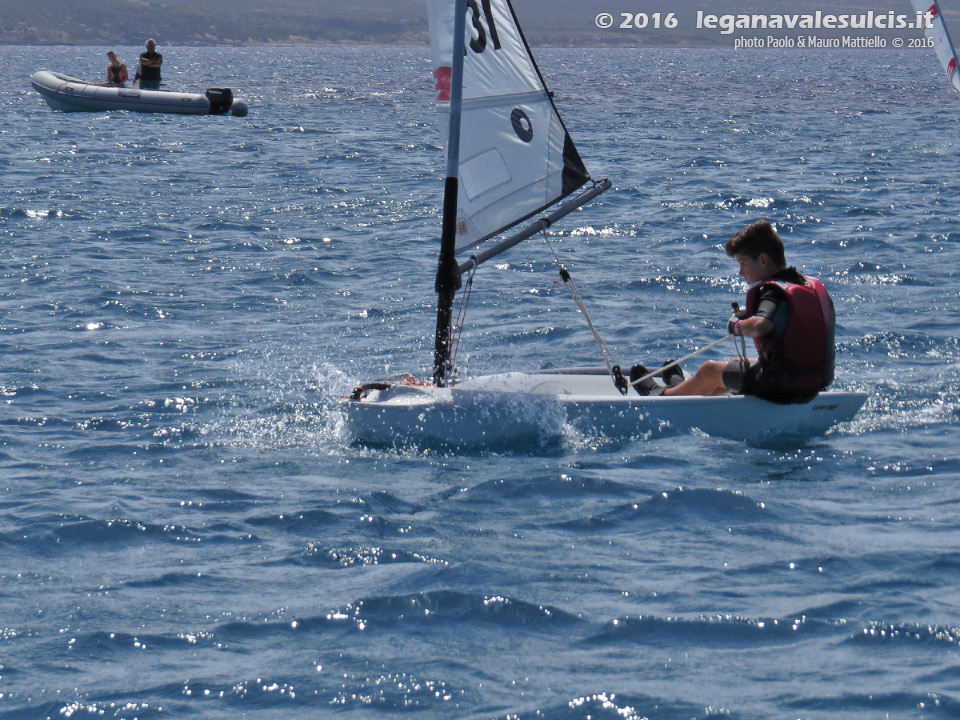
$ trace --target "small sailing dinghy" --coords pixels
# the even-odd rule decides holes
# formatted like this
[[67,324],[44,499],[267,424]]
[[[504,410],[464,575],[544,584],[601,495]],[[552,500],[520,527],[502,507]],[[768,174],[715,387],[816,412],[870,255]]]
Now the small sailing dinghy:
[[161,90],[146,90],[130,87],[114,87],[90,82],[59,73],[43,70],[31,75],[31,84],[44,98],[52,109],[68,112],[98,112],[124,110],[146,113],[188,114],[195,115],[224,115],[229,113],[239,117],[247,116],[248,107],[245,101],[234,97],[232,90],[228,88],[211,88],[202,93],[189,93]]
[[934,49],[940,63],[956,90],[960,90],[960,73],[958,73],[958,57],[939,7],[937,0],[912,0],[912,5],[917,12],[925,15],[926,21],[925,34],[933,43]]
[[[824,392],[807,404],[778,405],[748,396],[642,396],[628,389],[613,356],[594,329],[608,367],[502,373],[460,380],[451,361],[453,300],[465,274],[550,225],[611,187],[610,180],[592,181],[558,113],[520,29],[509,0],[429,0],[430,34],[439,107],[448,113],[447,173],[437,279],[438,307],[433,381],[408,378],[363,384],[344,403],[347,428],[354,440],[374,444],[471,446],[512,445],[562,436],[568,427],[609,437],[630,437],[666,429],[703,432],[748,441],[821,434],[840,422],[850,420],[866,400],[861,392]],[[540,213],[550,213],[504,239],[503,234]],[[561,268],[561,275],[585,314],[569,275]],[[460,263],[457,254],[470,255]]]

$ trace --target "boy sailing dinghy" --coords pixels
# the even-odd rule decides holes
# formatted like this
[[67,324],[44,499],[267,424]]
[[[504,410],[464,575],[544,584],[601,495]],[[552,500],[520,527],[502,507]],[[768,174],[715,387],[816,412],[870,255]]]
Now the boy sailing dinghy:
[[925,35],[933,42],[934,50],[942,66],[955,89],[960,90],[960,73],[958,73],[958,57],[936,0],[912,0],[912,4],[917,13],[925,13]]
[[[611,437],[627,437],[668,428],[685,432],[695,428],[710,434],[750,441],[821,434],[837,423],[851,419],[866,399],[863,393],[825,392],[808,404],[778,405],[748,396],[641,396],[627,386],[614,357],[593,327],[565,268],[560,273],[594,332],[607,367],[503,373],[458,380],[452,360],[452,303],[464,277],[480,265],[540,231],[610,188],[610,180],[592,181],[556,109],[523,36],[509,0],[429,0],[430,36],[439,107],[448,113],[447,173],[436,287],[438,306],[433,382],[419,382],[412,378],[369,383],[358,387],[345,403],[346,424],[353,439],[374,444],[441,444],[451,446],[513,444],[561,437],[566,426]],[[491,240],[542,212],[550,212],[526,228],[496,242]],[[461,262],[456,257],[468,251],[472,254]]]

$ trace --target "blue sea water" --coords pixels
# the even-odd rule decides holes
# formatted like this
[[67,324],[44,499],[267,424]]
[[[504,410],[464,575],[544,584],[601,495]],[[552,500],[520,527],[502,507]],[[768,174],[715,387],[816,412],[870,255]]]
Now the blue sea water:
[[[163,48],[169,88],[233,87],[251,106],[246,119],[53,112],[29,86],[28,75],[43,68],[96,79],[107,65],[99,48],[0,47],[0,621],[0,718],[536,718],[566,719],[960,718],[960,456],[958,452],[960,103],[928,51],[539,50],[537,58],[589,169],[615,188],[553,230],[553,243],[573,273],[600,331],[624,363],[653,365],[716,339],[743,288],[721,246],[744,223],[765,216],[779,224],[792,262],[827,282],[839,309],[837,387],[867,391],[870,400],[854,421],[803,444],[755,446],[689,432],[616,439],[575,432],[540,445],[448,451],[357,446],[345,435],[339,403],[355,384],[398,372],[429,375],[442,160],[426,49]],[[465,374],[600,362],[592,337],[558,281],[546,243],[535,238],[479,273],[459,361]],[[128,64],[140,49],[118,48]]]

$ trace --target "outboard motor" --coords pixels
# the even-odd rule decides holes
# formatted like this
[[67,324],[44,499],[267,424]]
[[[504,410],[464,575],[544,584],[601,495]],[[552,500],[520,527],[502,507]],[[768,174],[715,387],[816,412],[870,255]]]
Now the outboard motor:
[[231,88],[208,88],[205,93],[210,103],[209,114],[218,115],[223,115],[228,113],[233,103],[233,94]]

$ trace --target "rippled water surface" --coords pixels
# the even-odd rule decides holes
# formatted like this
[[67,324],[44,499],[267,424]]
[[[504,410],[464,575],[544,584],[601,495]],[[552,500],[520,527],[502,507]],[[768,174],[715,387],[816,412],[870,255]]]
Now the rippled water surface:
[[[542,50],[537,56],[591,173],[613,178],[615,189],[553,230],[553,244],[576,278],[597,326],[625,363],[658,364],[722,335],[729,306],[744,291],[721,244],[747,221],[767,216],[781,227],[791,261],[827,282],[839,309],[837,386],[870,393],[856,420],[804,445],[757,446],[690,433],[615,439],[579,431],[525,445],[443,453],[433,448],[363,448],[345,437],[338,401],[357,383],[397,372],[429,373],[442,160],[426,49],[164,49],[170,89],[230,86],[251,105],[248,118],[59,113],[49,109],[27,81],[38,68],[97,78],[107,64],[99,48],[0,48],[0,602],[0,717],[224,718],[405,717],[442,718],[954,718],[960,716],[960,504],[958,300],[960,103],[928,52],[752,52],[689,50]],[[544,240],[533,239],[479,274],[459,360],[465,374],[599,362],[592,336],[559,284]],[[118,48],[129,63],[139,49]]]

